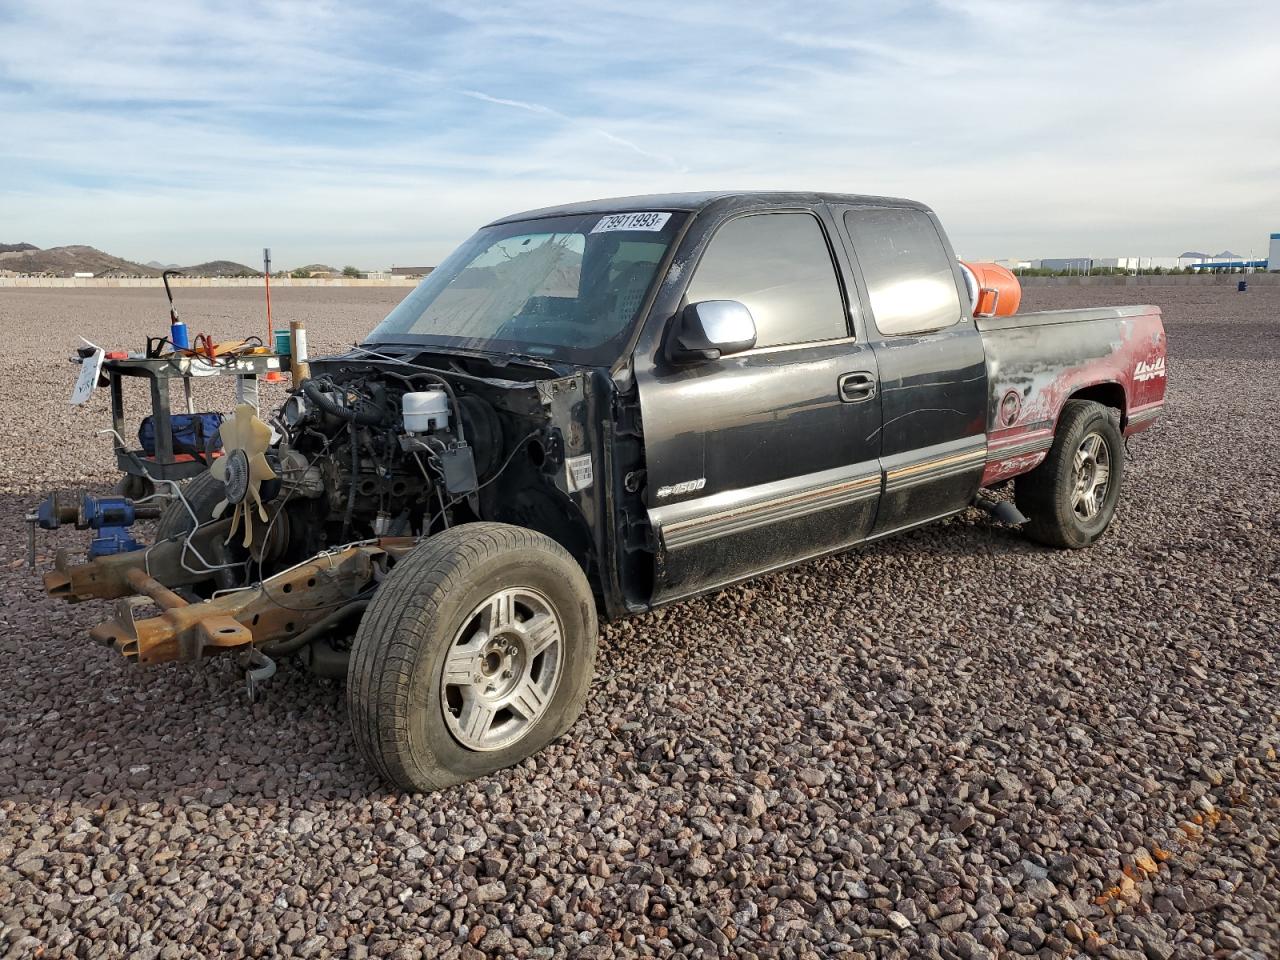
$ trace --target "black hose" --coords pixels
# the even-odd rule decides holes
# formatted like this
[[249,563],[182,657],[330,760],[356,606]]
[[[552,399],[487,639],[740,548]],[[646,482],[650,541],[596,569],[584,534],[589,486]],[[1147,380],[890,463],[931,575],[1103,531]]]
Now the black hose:
[[385,418],[385,412],[378,408],[359,410],[348,408],[336,402],[312,379],[302,381],[301,390],[305,395],[324,411],[336,417],[358,425],[371,426],[381,424]]
[[359,451],[358,434],[355,423],[351,422],[349,426],[351,455],[351,474],[346,508],[344,516],[341,539],[345,542],[350,529],[354,513],[359,467]]
[[271,645],[265,645],[260,648],[263,653],[273,657],[286,656],[296,652],[315,640],[353,614],[364,611],[368,606],[372,598],[364,598],[347,604],[335,610],[314,624],[295,636]]

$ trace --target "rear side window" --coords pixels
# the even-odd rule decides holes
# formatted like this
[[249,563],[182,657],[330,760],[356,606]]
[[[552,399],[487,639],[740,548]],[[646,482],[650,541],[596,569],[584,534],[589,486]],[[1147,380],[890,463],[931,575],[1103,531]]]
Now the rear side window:
[[842,338],[848,335],[848,325],[832,258],[822,229],[816,217],[801,213],[778,213],[743,216],[725,223],[713,236],[687,288],[688,302],[723,299],[740,301],[749,309],[757,329],[757,348]]
[[865,282],[875,324],[882,336],[926,333],[953,325],[961,319],[961,305],[949,258],[933,221],[925,213],[913,209],[888,207],[849,210],[844,217]]

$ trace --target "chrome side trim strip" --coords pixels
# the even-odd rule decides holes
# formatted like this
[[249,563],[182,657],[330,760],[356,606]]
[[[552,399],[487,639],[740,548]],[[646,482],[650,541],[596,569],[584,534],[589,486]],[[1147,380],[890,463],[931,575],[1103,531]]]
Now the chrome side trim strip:
[[1144,423],[1157,418],[1162,414],[1164,405],[1162,402],[1130,415],[1127,420],[1127,426]]
[[727,492],[652,509],[648,513],[666,549],[676,549],[752,529],[760,525],[793,519],[831,508],[874,498],[880,494],[881,478],[877,463],[870,462],[775,482],[743,490]]
[[1008,459],[1026,454],[1040,452],[1051,448],[1054,437],[1050,435],[1045,437],[1034,438],[1030,440],[997,448],[989,448],[987,463],[998,463]]
[[[901,464],[907,455],[899,455],[900,464],[886,467],[885,492],[890,493],[964,473],[978,471],[984,468],[987,462],[988,453],[985,436],[958,441],[926,448],[924,452],[932,455]],[[922,451],[912,451],[911,455],[917,455]]]

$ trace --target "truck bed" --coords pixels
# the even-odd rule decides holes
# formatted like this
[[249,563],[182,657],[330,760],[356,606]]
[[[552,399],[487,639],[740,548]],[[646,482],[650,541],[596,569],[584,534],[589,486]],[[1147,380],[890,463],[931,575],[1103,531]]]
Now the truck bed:
[[1165,336],[1159,307],[1144,305],[1044,311],[978,319],[988,362],[988,458],[982,484],[993,484],[1031,470],[1041,462],[1052,445],[1057,420],[1066,401],[1076,396],[1100,401],[1119,410],[1121,430],[1127,436],[1151,426],[1163,407],[1166,383]]

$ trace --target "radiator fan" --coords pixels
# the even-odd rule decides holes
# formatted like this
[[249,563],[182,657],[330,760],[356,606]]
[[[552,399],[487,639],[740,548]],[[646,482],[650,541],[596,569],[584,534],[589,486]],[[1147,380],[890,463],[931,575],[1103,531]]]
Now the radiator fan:
[[234,507],[228,543],[240,524],[244,526],[243,545],[247,548],[253,544],[253,516],[255,509],[262,522],[267,522],[268,515],[261,496],[262,483],[277,478],[265,455],[271,442],[272,429],[257,417],[253,405],[239,404],[232,416],[223,423],[220,430],[225,455],[211,463],[210,472],[225,484],[225,499],[214,507],[212,515],[215,519],[221,516],[229,505]]

